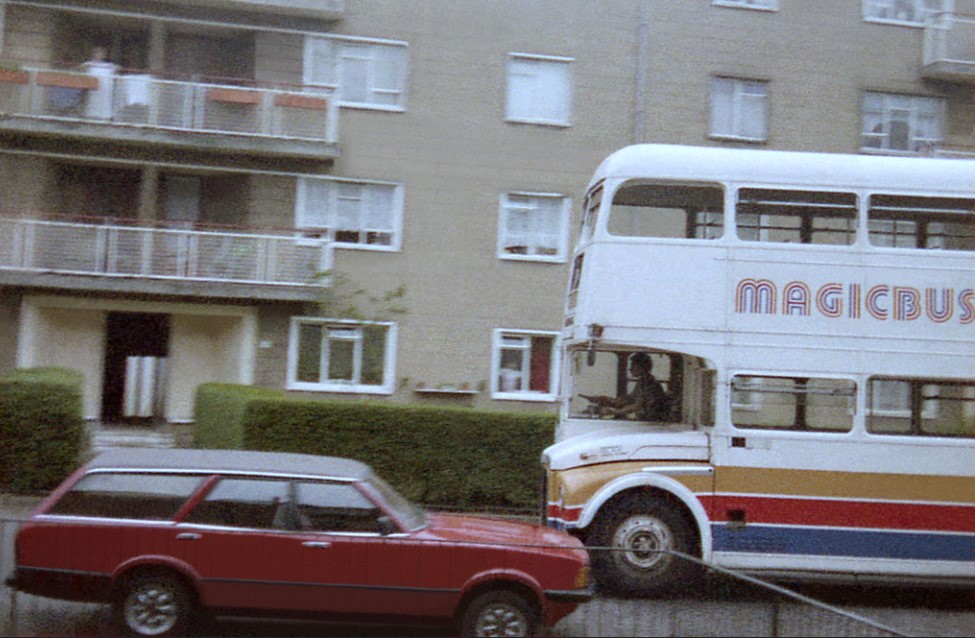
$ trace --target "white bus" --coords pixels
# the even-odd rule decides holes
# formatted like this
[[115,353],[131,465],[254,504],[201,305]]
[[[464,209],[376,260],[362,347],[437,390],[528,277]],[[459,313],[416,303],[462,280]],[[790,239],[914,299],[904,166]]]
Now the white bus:
[[575,248],[563,330],[562,411],[554,444],[545,451],[547,523],[577,533],[592,547],[617,547],[626,551],[593,552],[596,581],[608,589],[650,593],[680,586],[695,573],[690,564],[658,549],[687,553],[719,565],[773,578],[970,586],[975,584],[975,161],[652,145],[620,149],[600,165],[588,188],[580,237]]

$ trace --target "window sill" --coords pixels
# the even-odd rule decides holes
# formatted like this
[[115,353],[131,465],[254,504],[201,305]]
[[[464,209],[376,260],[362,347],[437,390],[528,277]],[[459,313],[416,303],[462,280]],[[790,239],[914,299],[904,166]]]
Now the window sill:
[[529,402],[555,402],[557,399],[556,395],[548,393],[510,392],[496,392],[491,395],[491,399],[498,400],[518,401]]
[[712,133],[707,136],[713,140],[718,141],[743,143],[759,145],[763,145],[768,143],[767,138],[758,138],[732,135],[730,134],[718,134]]
[[566,129],[573,125],[569,122],[565,122],[541,120],[518,119],[512,118],[505,118],[505,121],[510,124],[540,126],[544,127]]
[[498,259],[506,261],[528,262],[545,263],[562,264],[567,262],[567,258],[561,255],[553,256],[521,255],[515,255],[503,253],[498,255]]
[[382,386],[346,385],[331,384],[327,385],[296,382],[288,384],[285,389],[289,391],[352,394],[387,395],[393,394],[392,389]]
[[479,393],[477,390],[471,389],[447,388],[414,388],[412,392],[419,394],[438,395],[436,394],[445,395],[475,395]]

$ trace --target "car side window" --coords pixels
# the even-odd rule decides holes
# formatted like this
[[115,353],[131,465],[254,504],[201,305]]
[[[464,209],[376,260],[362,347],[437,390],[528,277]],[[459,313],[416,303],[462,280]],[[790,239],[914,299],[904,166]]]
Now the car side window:
[[45,513],[58,515],[150,520],[171,520],[189,497],[202,483],[204,476],[158,474],[154,473],[99,473],[85,475]]
[[190,523],[207,524],[246,528],[269,529],[289,529],[287,514],[291,503],[289,482],[285,480],[224,478],[220,480],[199,504],[190,512],[185,521]]
[[347,483],[317,482],[300,482],[297,487],[297,499],[300,529],[313,531],[378,533],[383,530],[380,520],[384,515],[383,511],[361,493],[353,484]]

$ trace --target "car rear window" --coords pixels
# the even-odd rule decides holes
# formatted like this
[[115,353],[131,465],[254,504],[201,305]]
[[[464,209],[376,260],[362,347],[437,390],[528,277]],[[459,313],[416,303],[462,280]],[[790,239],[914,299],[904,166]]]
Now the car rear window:
[[50,514],[110,518],[161,520],[171,520],[189,496],[198,488],[205,477],[190,475],[174,475],[139,473],[93,473],[84,477],[77,483],[46,512]]

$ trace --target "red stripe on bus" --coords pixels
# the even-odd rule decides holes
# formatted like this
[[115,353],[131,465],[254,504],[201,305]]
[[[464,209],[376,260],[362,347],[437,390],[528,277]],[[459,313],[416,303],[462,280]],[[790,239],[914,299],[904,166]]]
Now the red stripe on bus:
[[956,505],[831,500],[825,499],[798,499],[783,497],[745,496],[733,495],[712,497],[704,495],[698,495],[714,522],[726,522],[740,519],[742,511],[747,523],[887,529],[919,530],[975,533],[975,507]]

